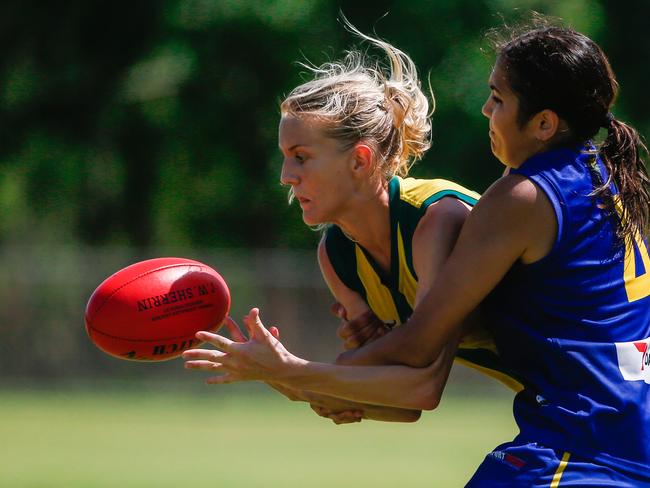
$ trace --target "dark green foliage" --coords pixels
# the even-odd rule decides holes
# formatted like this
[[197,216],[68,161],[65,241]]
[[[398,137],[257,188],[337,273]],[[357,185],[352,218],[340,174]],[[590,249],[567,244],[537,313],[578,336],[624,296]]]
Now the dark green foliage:
[[[485,30],[519,15],[510,1],[466,0],[391,2],[335,2],[328,0],[242,1],[210,0],[43,2],[13,0],[0,5],[0,169],[0,243],[81,243],[93,245],[129,245],[144,249],[162,246],[235,247],[313,247],[319,236],[302,224],[298,209],[286,206],[286,192],[278,183],[281,161],[276,138],[279,100],[303,78],[296,61],[319,63],[342,56],[343,50],[358,42],[336,21],[340,8],[361,31],[378,34],[412,55],[425,80],[428,73],[439,105],[433,121],[433,148],[413,170],[415,175],[448,177],[482,192],[502,171],[490,154],[486,121],[480,113],[492,59],[481,51]],[[575,0],[551,7],[532,0],[525,5],[550,14],[561,15],[601,43],[609,55],[623,87],[616,114],[645,132],[650,127],[641,66],[650,56],[650,36],[644,23],[650,14],[650,2],[634,0],[622,6],[603,0]]]

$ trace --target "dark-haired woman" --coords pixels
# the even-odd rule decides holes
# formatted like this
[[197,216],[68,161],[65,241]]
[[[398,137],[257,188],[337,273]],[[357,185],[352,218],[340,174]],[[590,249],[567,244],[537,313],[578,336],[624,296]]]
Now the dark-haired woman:
[[[646,150],[635,130],[615,118],[610,110],[617,94],[617,84],[606,56],[592,40],[572,30],[555,27],[539,27],[497,45],[498,58],[489,81],[491,92],[482,112],[488,118],[493,154],[511,170],[484,194],[466,222],[453,253],[438,279],[406,325],[346,356],[346,362],[360,364],[391,362],[421,366],[430,363],[460,319],[483,299],[500,356],[526,380],[526,389],[515,397],[514,412],[521,434],[489,454],[468,487],[552,486],[650,486],[650,261],[647,242],[650,206],[649,179],[639,152]],[[599,149],[590,140],[604,127],[608,135]]]

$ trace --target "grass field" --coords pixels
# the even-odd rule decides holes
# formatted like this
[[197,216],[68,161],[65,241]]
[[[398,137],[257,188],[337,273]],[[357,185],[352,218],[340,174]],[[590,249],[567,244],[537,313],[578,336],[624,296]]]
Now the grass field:
[[514,433],[509,394],[465,397],[457,391],[450,391],[437,411],[426,413],[417,424],[391,424],[368,422],[340,427],[315,416],[306,405],[289,402],[251,385],[236,387],[230,385],[225,389],[207,388],[199,392],[102,388],[102,392],[91,392],[86,389],[62,389],[58,391],[0,390],[0,487],[184,487],[199,486],[222,487],[461,487],[488,451],[497,444],[510,439]]

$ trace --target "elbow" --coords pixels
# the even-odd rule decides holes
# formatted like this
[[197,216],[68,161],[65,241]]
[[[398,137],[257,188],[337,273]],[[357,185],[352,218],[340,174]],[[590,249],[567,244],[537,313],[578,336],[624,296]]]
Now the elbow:
[[430,411],[434,410],[439,406],[440,400],[440,396],[434,395],[431,396],[431,397],[423,399],[420,406],[419,407],[423,410]]
[[440,404],[442,393],[442,391],[433,380],[424,384],[419,388],[419,392],[415,395],[413,408],[429,411],[435,410]]

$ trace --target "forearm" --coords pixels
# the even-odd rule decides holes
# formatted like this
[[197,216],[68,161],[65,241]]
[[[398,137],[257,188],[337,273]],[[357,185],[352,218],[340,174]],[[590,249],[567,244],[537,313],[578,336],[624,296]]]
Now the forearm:
[[301,401],[309,403],[313,406],[316,406],[328,409],[334,412],[339,412],[349,410],[359,410],[363,411],[363,418],[369,420],[399,422],[415,422],[421,417],[421,410],[415,410],[374,405],[356,402],[314,392],[293,389],[276,382],[267,382],[268,385],[292,401]]
[[415,422],[419,420],[422,412],[421,410],[405,409],[390,407],[385,407],[373,405],[366,405],[366,407],[362,408],[363,412],[363,419],[388,422]]
[[277,380],[292,388],[315,392],[361,403],[415,410],[430,410],[437,406],[448,376],[456,349],[455,341],[443,349],[442,353],[435,362],[426,368],[413,368],[401,365],[385,366],[351,366],[312,362],[296,358],[294,363]]
[[359,410],[363,412],[363,418],[371,420],[399,422],[413,422],[418,420],[421,414],[420,410],[407,409],[369,404],[342,399],[319,393],[305,391],[303,393],[308,402],[313,406],[325,408],[334,412],[338,412],[354,410]]
[[277,380],[290,388],[309,391],[355,402],[410,409],[422,409],[427,407],[423,403],[430,393],[428,389],[430,383],[425,370],[419,370],[402,366],[346,366],[300,360],[300,364],[294,364],[282,375]]
[[471,311],[459,310],[449,307],[438,307],[433,299],[437,293],[443,296],[444,302],[444,291],[434,291],[432,296],[422,301],[405,324],[395,328],[386,335],[359,348],[342,353],[337,360],[338,364],[363,366],[376,365],[397,364],[420,368],[429,366],[443,354],[447,344],[456,342],[460,335],[464,317]]

